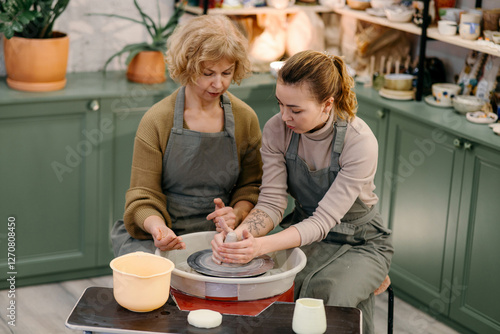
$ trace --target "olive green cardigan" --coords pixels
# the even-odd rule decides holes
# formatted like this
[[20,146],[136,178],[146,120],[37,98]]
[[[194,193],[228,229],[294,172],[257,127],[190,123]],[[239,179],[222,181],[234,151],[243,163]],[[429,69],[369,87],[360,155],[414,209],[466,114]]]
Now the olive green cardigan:
[[[125,227],[131,236],[138,239],[146,239],[151,238],[150,234],[144,231],[144,220],[151,215],[159,216],[166,222],[167,226],[172,227],[171,218],[166,209],[166,202],[168,198],[163,194],[161,185],[163,170],[162,160],[166,149],[173,122],[175,102],[178,90],[150,108],[143,117],[140,123],[135,137],[130,186],[126,194],[126,200],[124,218]],[[245,103],[231,94],[227,93],[231,102],[235,125],[235,134],[240,172],[237,183],[231,194],[230,207],[243,199],[256,205],[262,176],[262,162],[260,153],[261,141],[261,131],[256,113]],[[183,127],[187,128],[186,122]]]

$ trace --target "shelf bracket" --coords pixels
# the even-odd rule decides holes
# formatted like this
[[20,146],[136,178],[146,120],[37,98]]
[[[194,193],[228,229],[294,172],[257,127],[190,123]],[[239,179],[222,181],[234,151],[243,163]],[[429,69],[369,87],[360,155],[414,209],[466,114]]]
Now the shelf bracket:
[[421,35],[420,38],[419,61],[418,66],[418,75],[416,91],[416,96],[415,98],[417,102],[422,100],[424,81],[426,53],[427,33],[427,29],[429,25],[430,21],[429,10],[430,4],[430,0],[424,0],[423,18]]

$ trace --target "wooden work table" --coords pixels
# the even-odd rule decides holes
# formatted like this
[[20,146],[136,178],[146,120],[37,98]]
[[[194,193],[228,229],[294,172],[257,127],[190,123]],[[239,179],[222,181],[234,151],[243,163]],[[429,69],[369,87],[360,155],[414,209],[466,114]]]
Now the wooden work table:
[[[187,323],[188,311],[180,311],[171,298],[165,305],[154,311],[143,313],[132,312],[120,306],[115,300],[113,296],[112,288],[92,287],[86,289],[67,319],[66,326],[71,329],[83,331],[87,333],[101,332],[112,333],[217,333],[231,334],[236,333],[268,334],[273,333],[293,333],[292,326],[292,320],[295,303],[276,302],[256,316],[248,316],[224,314],[221,326],[209,330],[197,328]],[[361,311],[356,308],[326,306],[327,326],[327,333],[346,334],[356,334],[361,333]]]

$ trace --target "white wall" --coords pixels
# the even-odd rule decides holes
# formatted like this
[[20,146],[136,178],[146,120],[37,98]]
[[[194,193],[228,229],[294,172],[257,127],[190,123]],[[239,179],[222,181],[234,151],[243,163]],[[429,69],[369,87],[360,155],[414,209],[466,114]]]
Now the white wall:
[[[69,6],[56,22],[55,29],[68,33],[70,37],[70,51],[68,65],[68,72],[82,72],[102,70],[107,59],[113,54],[118,51],[126,44],[146,41],[150,41],[149,36],[144,28],[138,24],[120,19],[85,15],[91,12],[110,13],[137,18],[141,18],[134,5],[132,0],[71,0]],[[138,0],[144,11],[156,21],[157,13],[156,0]],[[160,0],[160,10],[162,14],[162,21],[166,22],[173,12],[173,0]],[[124,63],[125,57],[120,60],[116,59],[108,66],[108,70],[125,69]],[[0,43],[0,76],[5,76],[2,43]]]

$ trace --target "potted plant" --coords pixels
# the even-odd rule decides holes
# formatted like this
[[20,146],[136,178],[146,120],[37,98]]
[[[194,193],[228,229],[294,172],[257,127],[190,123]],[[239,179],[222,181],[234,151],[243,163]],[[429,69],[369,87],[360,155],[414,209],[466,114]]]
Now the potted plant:
[[64,33],[52,30],[54,23],[67,7],[70,0],[5,0],[0,2],[0,33],[4,33],[4,54],[8,86],[14,89],[29,91],[49,91],[63,89],[66,84],[66,73],[69,50],[69,37]]
[[149,84],[165,82],[166,78],[165,72],[166,68],[164,58],[167,47],[167,40],[174,30],[178,23],[180,18],[184,12],[184,1],[177,6],[173,14],[164,25],[161,21],[161,14],[158,0],[156,2],[158,16],[156,22],[140,8],[137,0],[134,0],[134,4],[140,15],[141,20],[114,14],[92,13],[88,15],[99,15],[127,20],[142,25],[151,37],[151,42],[145,42],[125,45],[122,49],[111,56],[106,62],[104,66],[104,73],[109,64],[114,58],[129,53],[125,62],[127,66],[127,77],[130,81]]

